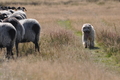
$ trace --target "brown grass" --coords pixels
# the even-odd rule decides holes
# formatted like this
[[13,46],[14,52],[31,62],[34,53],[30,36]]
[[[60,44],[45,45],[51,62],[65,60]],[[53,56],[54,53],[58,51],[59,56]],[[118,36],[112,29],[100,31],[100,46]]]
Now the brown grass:
[[[81,32],[81,28],[84,23],[91,23],[94,27],[95,28],[97,37],[96,38],[96,42],[102,42],[105,38],[106,42],[112,42],[107,40],[111,40],[115,37],[113,33],[114,33],[119,36],[119,32],[120,10],[119,12],[120,3],[114,2],[105,2],[101,3],[97,2],[95,3],[79,2],[75,2],[72,0],[73,1],[72,3],[64,4],[54,4],[48,5],[44,4],[40,5],[21,5],[25,6],[27,10],[27,14],[28,18],[32,18],[36,19],[40,22],[42,30],[41,29],[40,43],[41,49],[41,53],[37,53],[37,55],[33,55],[35,54],[34,49],[34,47],[32,43],[20,44],[20,51],[23,56],[15,60],[6,61],[2,61],[3,55],[5,53],[5,49],[1,51],[0,66],[0,79],[3,80],[118,80],[120,79],[119,74],[115,73],[117,72],[113,70],[111,70],[102,64],[93,62],[90,56],[93,56],[93,50],[85,49],[84,49],[82,45],[81,36],[77,36],[75,32],[77,31]],[[57,3],[62,0],[56,0],[50,1],[40,0],[48,3],[57,2]],[[10,4],[10,6],[21,6],[20,4]],[[24,1],[29,3],[30,2],[28,0]],[[9,2],[10,1],[4,0],[5,2]],[[106,43],[102,44],[106,46]],[[29,54],[26,57],[25,54]],[[63,0],[66,1],[71,1],[69,0]],[[101,31],[105,30],[104,33]],[[112,45],[115,44],[114,42]],[[101,49],[97,50],[100,51]],[[14,51],[15,53],[15,48]]]
[[92,62],[88,61],[80,61],[72,60],[72,58],[70,58],[71,55],[69,55],[69,57],[67,55],[63,55],[67,57],[63,57],[59,59],[49,60],[42,60],[44,59],[40,57],[36,59],[37,58],[32,56],[34,55],[32,55],[26,58],[18,59],[15,63],[15,61],[8,62],[4,62],[1,67],[0,71],[3,73],[1,73],[1,77],[0,79],[5,80],[25,80],[23,79],[30,80],[61,80],[87,80],[85,79],[94,80],[119,80],[119,77],[118,77],[112,73],[110,73],[105,69],[98,67],[101,65],[97,64],[93,64]]

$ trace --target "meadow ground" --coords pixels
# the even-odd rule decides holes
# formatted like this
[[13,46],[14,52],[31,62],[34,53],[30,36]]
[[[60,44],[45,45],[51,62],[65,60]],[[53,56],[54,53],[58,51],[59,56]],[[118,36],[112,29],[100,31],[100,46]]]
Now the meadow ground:
[[[116,33],[114,34],[119,33],[120,14],[119,7],[120,7],[120,3],[116,2],[98,2],[94,3],[82,2],[77,1],[79,0],[72,1],[74,0],[57,0],[49,1],[41,0],[36,3],[37,0],[33,1],[32,3],[28,0],[24,1],[22,0],[17,2],[13,4],[7,3],[5,4],[4,2],[12,2],[10,1],[4,0],[3,3],[1,4],[12,6],[24,6],[27,10],[27,14],[28,18],[33,18],[39,21],[39,22],[41,26],[40,47],[41,52],[40,53],[36,52],[34,52],[34,47],[32,43],[30,43],[20,44],[19,50],[22,55],[22,57],[20,57],[14,60],[4,61],[3,60],[2,62],[5,51],[6,50],[2,50],[0,55],[0,79],[3,80],[118,80],[120,79],[119,74],[119,70],[117,73],[116,68],[119,69],[119,60],[118,54],[114,55],[116,53],[108,53],[109,49],[111,50],[111,46],[110,44],[111,42],[106,38],[110,38],[110,40],[114,41],[114,45],[112,47],[114,47],[119,44],[116,44],[114,40],[111,40],[116,36],[111,34]],[[94,27],[96,31],[96,47],[98,47],[98,49],[94,49],[92,50],[83,48],[81,38],[81,28],[84,23],[91,23]],[[103,43],[106,39],[107,44]],[[114,58],[109,57],[113,54]],[[14,50],[13,48],[14,52],[15,54],[15,48]],[[114,64],[118,66],[113,66]],[[114,52],[114,48],[113,51]]]

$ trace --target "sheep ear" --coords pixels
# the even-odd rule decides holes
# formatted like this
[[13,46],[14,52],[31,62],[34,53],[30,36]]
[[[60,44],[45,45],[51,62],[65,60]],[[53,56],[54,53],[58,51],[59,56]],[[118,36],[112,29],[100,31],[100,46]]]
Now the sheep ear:
[[15,12],[11,10],[9,11],[13,14]]
[[25,10],[26,11],[27,11],[26,7]]
[[27,11],[25,7],[21,7],[23,8],[23,11]]
[[8,18],[7,14],[3,14],[3,16],[4,18]]
[[21,9],[21,7],[16,8],[19,9]]

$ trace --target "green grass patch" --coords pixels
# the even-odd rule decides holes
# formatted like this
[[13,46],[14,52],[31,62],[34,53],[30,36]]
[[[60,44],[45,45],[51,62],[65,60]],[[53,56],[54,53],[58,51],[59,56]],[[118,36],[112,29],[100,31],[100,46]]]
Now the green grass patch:
[[82,32],[80,31],[75,31],[75,33],[77,36],[81,36],[82,34]]
[[74,32],[77,36],[81,36],[82,34],[82,32],[78,30],[77,30],[73,27],[72,27],[71,23],[73,23],[69,20],[60,20],[56,22],[61,26],[71,30],[74,31]]
[[71,25],[71,21],[69,20],[60,20],[57,22],[60,26],[65,27],[69,29],[73,28],[72,27]]

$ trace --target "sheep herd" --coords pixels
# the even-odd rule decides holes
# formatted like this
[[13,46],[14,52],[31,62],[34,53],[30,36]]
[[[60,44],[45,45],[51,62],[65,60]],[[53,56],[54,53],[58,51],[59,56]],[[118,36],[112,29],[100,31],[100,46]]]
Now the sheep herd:
[[35,52],[36,50],[39,51],[40,47],[39,49],[39,45],[38,42],[39,44],[40,34],[40,30],[41,30],[39,22],[35,19],[31,19],[27,18],[27,16],[25,12],[26,11],[25,7],[10,7],[0,6],[0,48],[6,48],[7,53],[6,53],[5,57],[9,59],[11,56],[14,60],[14,58],[12,50],[14,46],[15,45],[17,57],[22,54],[19,54],[18,44],[20,43],[29,42],[33,42],[35,45]]

